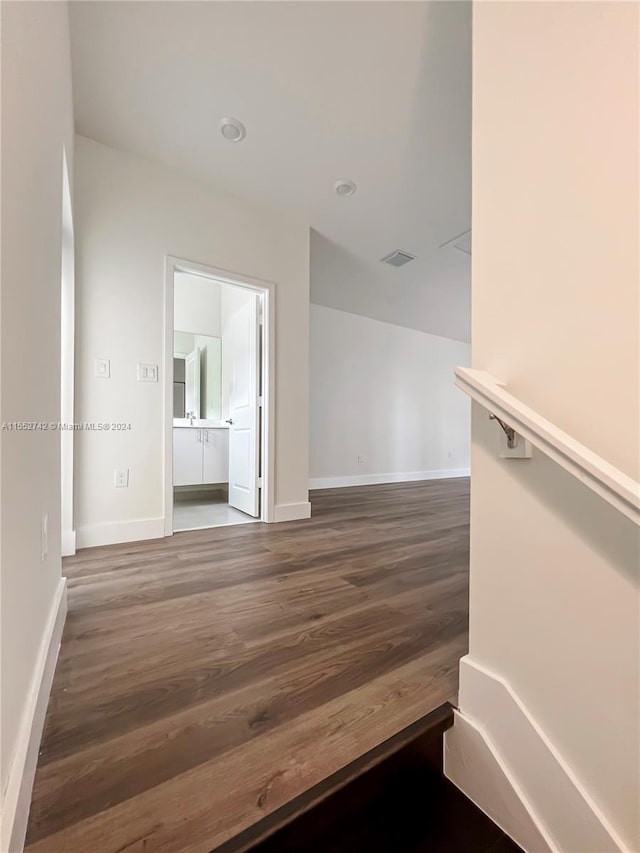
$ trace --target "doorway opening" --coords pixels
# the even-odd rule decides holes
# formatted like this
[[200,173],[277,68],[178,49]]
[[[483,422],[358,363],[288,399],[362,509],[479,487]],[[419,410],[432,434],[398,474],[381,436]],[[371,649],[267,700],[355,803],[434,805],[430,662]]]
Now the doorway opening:
[[167,260],[165,359],[165,533],[271,520],[273,506],[271,464],[272,365],[273,297],[272,285],[171,258]]

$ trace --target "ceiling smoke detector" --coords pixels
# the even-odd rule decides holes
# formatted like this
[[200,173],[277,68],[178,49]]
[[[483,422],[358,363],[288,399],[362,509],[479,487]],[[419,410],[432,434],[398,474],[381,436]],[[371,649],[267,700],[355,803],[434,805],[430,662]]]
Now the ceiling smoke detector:
[[334,190],[338,196],[343,197],[347,197],[352,196],[356,192],[357,188],[356,184],[352,181],[348,180],[337,180],[334,185]]
[[405,251],[399,250],[395,250],[388,255],[382,258],[380,262],[396,267],[400,267],[415,259],[416,257]]
[[221,133],[226,140],[230,142],[241,142],[246,136],[246,129],[243,123],[237,119],[232,117],[223,117],[220,124]]

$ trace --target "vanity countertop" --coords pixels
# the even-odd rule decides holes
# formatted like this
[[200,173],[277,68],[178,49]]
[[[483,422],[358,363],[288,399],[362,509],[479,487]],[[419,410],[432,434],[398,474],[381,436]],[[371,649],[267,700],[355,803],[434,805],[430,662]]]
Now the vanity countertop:
[[205,428],[210,429],[228,429],[229,427],[228,423],[204,419],[196,419],[192,420],[188,418],[173,418],[173,427],[176,428],[201,429]]

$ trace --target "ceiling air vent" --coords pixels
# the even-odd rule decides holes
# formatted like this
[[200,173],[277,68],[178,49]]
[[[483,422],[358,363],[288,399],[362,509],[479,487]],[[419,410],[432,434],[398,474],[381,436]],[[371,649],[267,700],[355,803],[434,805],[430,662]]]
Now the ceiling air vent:
[[400,267],[415,259],[416,257],[404,251],[396,250],[381,259],[381,262],[396,267]]

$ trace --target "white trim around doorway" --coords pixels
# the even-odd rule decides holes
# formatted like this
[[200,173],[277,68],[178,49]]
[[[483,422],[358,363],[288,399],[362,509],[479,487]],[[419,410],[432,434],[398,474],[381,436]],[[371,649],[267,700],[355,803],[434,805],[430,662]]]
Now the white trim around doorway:
[[263,298],[262,419],[261,454],[262,459],[261,520],[267,522],[275,522],[275,428],[275,307],[276,285],[272,283],[167,255],[165,265],[165,313],[163,406],[164,428],[163,453],[164,501],[164,536],[173,536],[173,390],[172,386],[173,366],[174,286],[174,276],[176,272],[190,273],[211,278],[221,283],[248,288],[261,293]]

